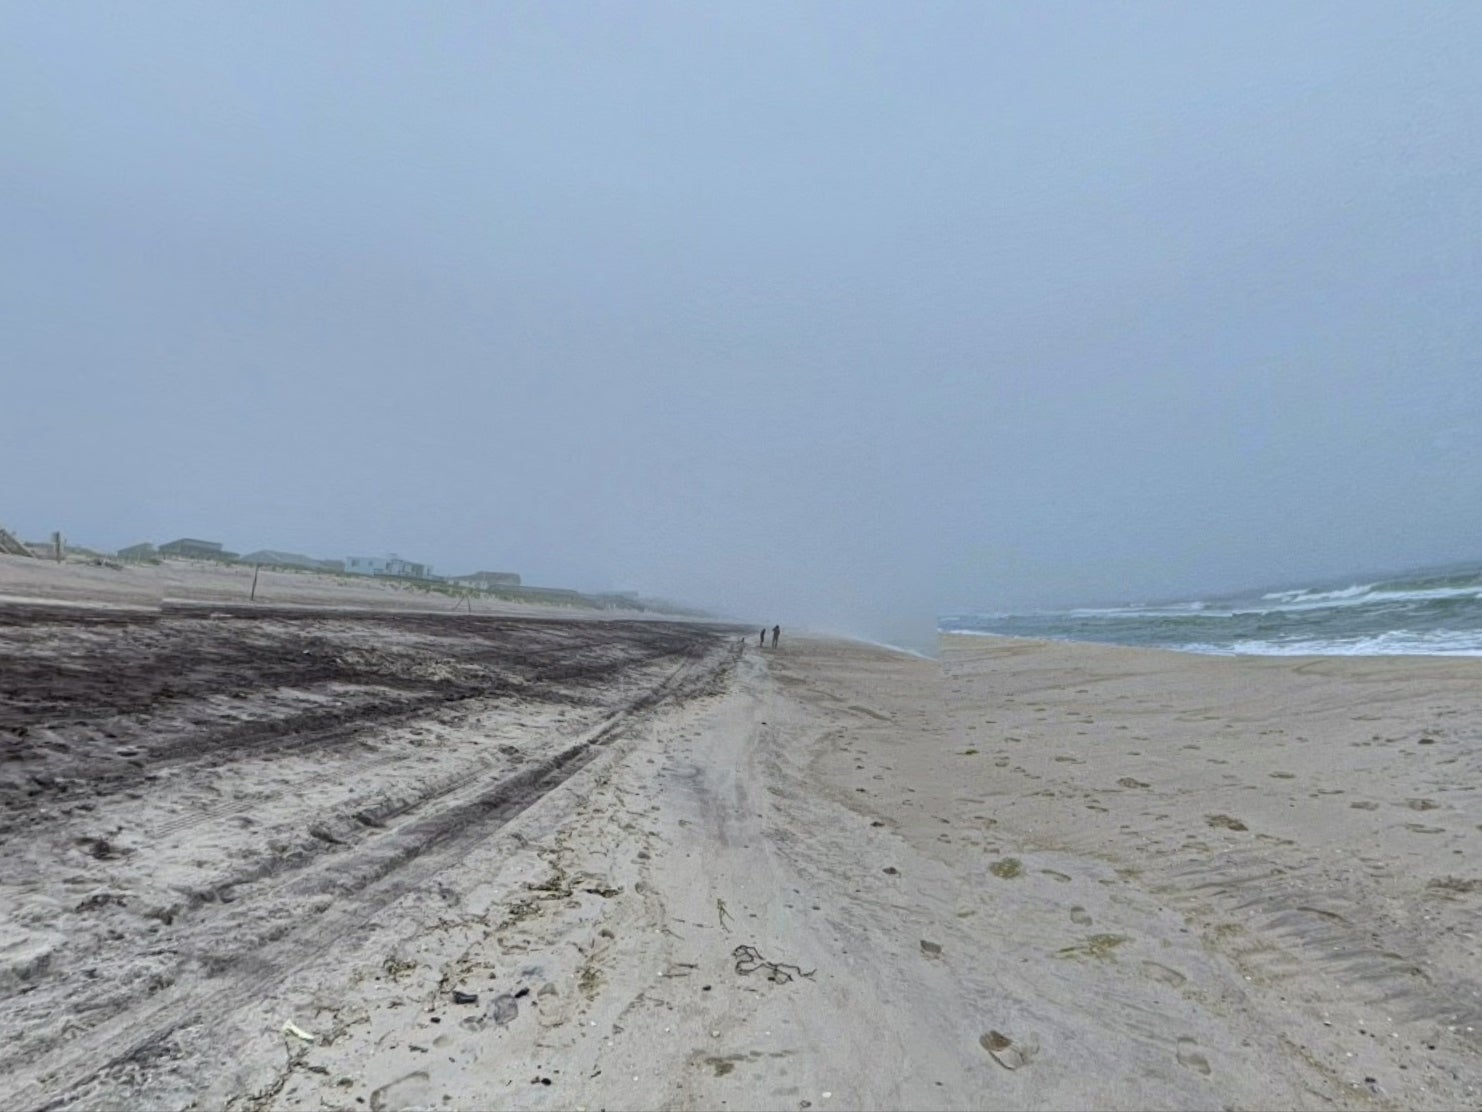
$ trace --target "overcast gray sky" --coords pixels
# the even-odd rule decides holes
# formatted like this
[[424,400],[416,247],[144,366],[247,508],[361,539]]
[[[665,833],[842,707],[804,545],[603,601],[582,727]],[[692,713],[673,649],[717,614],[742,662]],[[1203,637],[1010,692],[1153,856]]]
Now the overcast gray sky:
[[936,610],[1140,598],[1482,556],[1482,385],[1478,296],[1482,289],[1482,4],[307,4],[26,4],[0,6],[0,364],[5,444],[0,520],[31,537],[56,529],[105,548],[185,534],[332,556],[396,551],[449,572],[511,568],[540,584],[644,589],[786,622],[807,621],[883,636]]

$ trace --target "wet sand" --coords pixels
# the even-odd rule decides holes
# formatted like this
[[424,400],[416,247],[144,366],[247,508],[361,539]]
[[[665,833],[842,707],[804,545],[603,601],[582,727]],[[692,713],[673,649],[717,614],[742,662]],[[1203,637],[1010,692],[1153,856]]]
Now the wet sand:
[[[0,1023],[11,1042],[0,1071],[9,1106],[307,1108],[1375,1108],[1476,1106],[1479,1096],[1477,741],[1482,730],[1482,664],[1465,660],[1240,660],[990,639],[946,638],[940,663],[852,643],[789,635],[776,651],[715,627],[592,622],[524,623],[387,615],[313,618],[319,676],[288,677],[273,649],[311,628],[284,618],[196,626],[219,661],[257,639],[262,680],[219,692],[207,675],[173,687],[170,716],[147,703],[115,722],[38,704],[26,736],[68,746],[43,756],[68,793],[27,796],[30,819],[6,833]],[[264,743],[228,762],[178,742],[191,730]],[[60,656],[107,645],[106,628],[90,622],[45,641]],[[282,729],[328,703],[365,712]],[[233,713],[268,726],[221,728]]]

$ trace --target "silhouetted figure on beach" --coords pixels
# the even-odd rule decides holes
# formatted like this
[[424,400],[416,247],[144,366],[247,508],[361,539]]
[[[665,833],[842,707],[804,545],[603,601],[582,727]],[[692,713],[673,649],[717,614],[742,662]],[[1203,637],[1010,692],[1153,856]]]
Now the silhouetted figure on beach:
[[759,635],[759,647],[765,648],[766,640],[766,634],[767,632],[765,627],[763,627]]
[[774,625],[772,629],[772,647],[776,649],[780,635],[780,625]]

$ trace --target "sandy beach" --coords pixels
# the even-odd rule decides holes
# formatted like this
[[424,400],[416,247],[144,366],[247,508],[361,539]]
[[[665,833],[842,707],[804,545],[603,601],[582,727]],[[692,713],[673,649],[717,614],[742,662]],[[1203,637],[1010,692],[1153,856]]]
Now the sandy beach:
[[712,624],[388,611],[327,614],[285,605],[162,613],[12,605],[0,621],[0,787],[6,802],[0,875],[0,1083],[7,1108],[286,1108],[1449,1108],[1479,1103],[1478,775],[1482,663],[1439,659],[1237,659],[988,638],[945,637],[940,661],[785,631],[779,649],[758,649],[751,634]]

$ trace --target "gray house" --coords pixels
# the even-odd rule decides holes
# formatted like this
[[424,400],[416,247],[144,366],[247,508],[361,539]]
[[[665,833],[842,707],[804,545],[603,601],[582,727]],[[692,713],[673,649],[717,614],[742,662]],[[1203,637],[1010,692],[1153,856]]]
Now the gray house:
[[181,538],[158,546],[158,553],[162,556],[174,556],[202,560],[231,561],[236,559],[236,553],[225,550],[220,542],[214,542],[191,538]]

